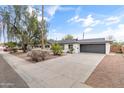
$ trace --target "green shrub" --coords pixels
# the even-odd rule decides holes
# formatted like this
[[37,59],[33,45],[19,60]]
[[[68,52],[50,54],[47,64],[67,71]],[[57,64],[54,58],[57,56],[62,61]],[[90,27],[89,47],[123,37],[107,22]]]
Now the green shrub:
[[55,56],[56,55],[62,55],[62,48],[59,44],[55,43],[56,44],[53,44],[51,48]]
[[16,47],[16,42],[9,42],[5,44],[10,48],[12,48]]

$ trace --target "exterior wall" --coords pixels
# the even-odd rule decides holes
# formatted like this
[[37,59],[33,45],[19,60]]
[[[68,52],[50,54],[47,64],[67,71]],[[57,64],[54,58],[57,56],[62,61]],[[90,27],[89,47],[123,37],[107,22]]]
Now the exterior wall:
[[[73,49],[74,47],[73,53],[80,53],[80,44],[73,44]],[[64,44],[64,48],[63,52],[68,52],[69,50],[69,44]]]
[[63,52],[65,52],[69,51],[69,47],[68,44],[64,44],[64,48]]
[[[80,53],[80,44],[73,44],[74,51],[72,52],[75,53]],[[106,46],[105,50],[106,48],[105,53],[108,54],[110,53],[110,43],[106,43],[105,48]],[[69,51],[69,44],[64,44],[64,51],[62,52],[66,52]]]
[[74,51],[72,52],[75,53],[80,53],[80,44],[73,44]]
[[110,43],[106,43],[106,54],[109,54],[110,52]]

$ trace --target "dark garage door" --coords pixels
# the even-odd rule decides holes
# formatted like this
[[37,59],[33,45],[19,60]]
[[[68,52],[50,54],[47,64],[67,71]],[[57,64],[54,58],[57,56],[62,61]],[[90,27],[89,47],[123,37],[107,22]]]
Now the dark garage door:
[[105,44],[83,44],[81,45],[80,46],[80,52],[84,52],[95,53],[105,53]]

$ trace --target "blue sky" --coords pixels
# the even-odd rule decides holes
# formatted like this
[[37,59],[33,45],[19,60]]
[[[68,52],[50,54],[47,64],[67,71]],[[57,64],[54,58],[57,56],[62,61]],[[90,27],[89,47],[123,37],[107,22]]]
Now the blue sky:
[[[83,31],[85,34],[84,38],[108,38],[108,36],[112,35],[114,38],[115,39],[119,41],[124,41],[124,6],[110,5],[84,5],[80,6],[76,5],[66,5],[62,6],[60,5],[54,6],[49,5],[45,6],[45,18],[47,21],[49,25],[48,39],[55,39],[59,40],[63,38],[65,35],[70,34],[74,36],[74,38],[82,39],[83,37]],[[35,9],[38,8],[41,10],[41,6],[36,6],[32,5],[34,6],[29,6],[29,12],[31,12]],[[41,21],[41,11],[40,12],[38,18],[39,21]]]
[[[66,6],[45,6],[45,18],[48,22],[50,24],[49,29],[48,38],[51,39],[56,39],[58,40],[64,37],[65,35],[70,34],[74,36],[74,38],[82,39],[83,35],[82,35],[84,31],[85,35],[85,38],[100,38],[104,37],[106,38],[111,35],[117,40],[124,40],[124,30],[123,32],[124,26],[124,6],[120,6],[108,5],[110,6],[104,5],[105,6],[99,5],[84,5],[80,6],[72,5],[74,6],[68,5],[64,5]],[[41,8],[41,6],[40,6],[36,6],[34,7]],[[39,21],[41,17],[42,16],[39,16]]]

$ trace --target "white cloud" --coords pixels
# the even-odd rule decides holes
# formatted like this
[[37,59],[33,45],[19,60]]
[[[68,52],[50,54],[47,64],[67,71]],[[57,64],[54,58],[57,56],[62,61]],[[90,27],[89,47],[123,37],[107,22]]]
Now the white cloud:
[[95,26],[100,23],[100,20],[95,20],[92,16],[91,14],[89,15],[85,18],[80,18],[79,15],[77,15],[68,20],[67,22],[72,22],[79,23],[83,25],[83,27],[91,27]]
[[48,39],[61,40],[66,34],[65,33],[57,32],[57,30],[56,29],[52,29],[48,34]]
[[71,11],[76,9],[72,7],[67,7],[59,6],[58,10],[63,11]]
[[70,19],[66,21],[68,22],[79,22],[80,18],[79,19],[79,15],[77,15],[73,17]]
[[120,21],[120,17],[112,16],[106,19],[105,20],[105,24],[107,25],[116,24],[114,23],[119,23]]
[[84,19],[83,25],[86,27],[92,25],[94,23],[94,19],[93,19],[92,15],[88,15],[86,19]]
[[[39,16],[37,17],[39,22],[42,20],[42,16]],[[48,21],[50,20],[46,17],[44,17],[44,20]]]
[[70,11],[75,9],[71,7],[65,7],[57,5],[52,5],[54,6],[47,6],[45,11],[46,11],[49,16],[52,17],[55,15],[56,11],[59,11],[57,10],[62,11]]
[[[33,11],[36,11],[36,9],[30,6],[28,6],[28,10],[27,10],[30,14],[31,17]],[[41,12],[40,10],[37,18],[38,18],[38,21],[41,21],[42,20],[42,16],[40,16]],[[46,17],[43,18],[47,21],[49,21],[51,20]]]
[[99,20],[95,20],[92,16],[91,14],[89,15],[84,19],[83,24],[84,27],[93,26],[97,25],[100,21]]
[[[90,38],[107,38],[109,36],[113,36],[115,40],[120,41],[124,41],[124,33],[123,28],[124,30],[124,24],[119,24],[117,28],[116,29],[108,28],[106,28],[108,29],[101,32],[93,33],[85,33],[84,36],[85,39]],[[48,38],[51,39],[55,39],[60,40],[67,34],[59,32],[58,32],[55,30],[52,31],[54,32],[49,33]],[[80,30],[80,33],[76,34],[75,33],[71,35],[75,36],[73,37],[75,38],[82,39],[83,37],[83,31],[81,32]],[[86,31],[92,31],[90,29]]]
[[86,33],[90,32],[94,29],[92,28],[87,28],[83,31]]
[[[61,32],[57,32],[59,31],[55,29],[51,29],[49,33],[48,34],[48,39],[54,39],[57,40],[55,39],[60,40],[66,35],[70,33]],[[77,38],[82,39],[83,35],[83,32],[84,31],[80,31],[78,32],[82,32],[82,33],[76,34],[70,34],[75,37],[73,38]],[[92,28],[86,28],[85,30],[86,34],[91,31],[92,31]]]
[[56,33],[57,30],[56,29],[52,29],[50,32],[52,33]]
[[48,15],[52,17],[53,15],[54,17],[54,15],[58,9],[59,8],[58,4],[57,6],[48,6],[46,10],[46,11],[48,14]]
[[124,24],[119,24],[118,27],[119,28],[121,29],[122,28],[123,30]]
[[[108,29],[101,32],[93,33],[85,33],[85,36],[84,37],[87,38],[106,38],[111,35],[112,36],[116,39],[114,40],[120,41],[124,41],[124,33],[123,28],[124,30],[124,24],[119,24],[116,29],[108,28],[106,28]],[[77,38],[82,39],[83,38],[83,34],[84,33],[77,33],[79,34],[74,34],[74,37],[76,38],[79,37]]]

